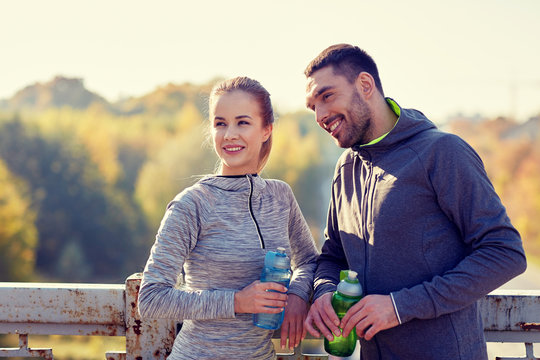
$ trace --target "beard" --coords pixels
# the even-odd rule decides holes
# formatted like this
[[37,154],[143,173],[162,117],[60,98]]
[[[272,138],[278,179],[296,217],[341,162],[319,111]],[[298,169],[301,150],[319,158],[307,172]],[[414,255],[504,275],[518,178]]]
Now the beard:
[[349,106],[346,112],[347,116],[345,118],[347,127],[342,130],[339,138],[336,138],[336,141],[341,148],[349,148],[357,144],[368,144],[372,139],[372,113],[370,109],[357,91],[353,92]]

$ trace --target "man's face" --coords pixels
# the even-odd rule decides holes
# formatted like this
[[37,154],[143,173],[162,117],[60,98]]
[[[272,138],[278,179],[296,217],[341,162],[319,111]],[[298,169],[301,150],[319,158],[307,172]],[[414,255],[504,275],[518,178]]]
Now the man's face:
[[369,142],[372,138],[372,115],[370,109],[359,93],[355,84],[351,84],[344,76],[335,74],[331,65],[314,72],[307,80],[308,81],[306,93],[306,106],[315,112],[316,120],[318,124],[332,136],[338,145],[343,148],[347,148],[357,144],[364,144]]

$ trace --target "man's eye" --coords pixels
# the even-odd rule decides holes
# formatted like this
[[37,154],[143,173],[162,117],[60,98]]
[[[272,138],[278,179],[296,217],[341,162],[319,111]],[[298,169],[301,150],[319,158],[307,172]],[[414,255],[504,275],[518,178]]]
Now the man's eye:
[[326,100],[330,98],[333,94],[332,93],[328,93],[323,95],[323,100]]

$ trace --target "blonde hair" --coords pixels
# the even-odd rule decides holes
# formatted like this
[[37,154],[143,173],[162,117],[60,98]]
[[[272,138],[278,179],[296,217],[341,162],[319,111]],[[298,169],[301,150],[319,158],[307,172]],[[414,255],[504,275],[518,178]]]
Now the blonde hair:
[[[274,124],[274,115],[269,92],[256,80],[246,77],[236,77],[231,79],[225,80],[215,85],[210,94],[209,103],[210,110],[217,97],[229,93],[236,91],[242,91],[250,95],[256,100],[259,105],[261,118],[262,117],[263,122],[261,126],[266,127]],[[272,148],[272,132],[269,137],[262,145],[259,158],[257,172],[259,173],[263,169],[267,162]]]

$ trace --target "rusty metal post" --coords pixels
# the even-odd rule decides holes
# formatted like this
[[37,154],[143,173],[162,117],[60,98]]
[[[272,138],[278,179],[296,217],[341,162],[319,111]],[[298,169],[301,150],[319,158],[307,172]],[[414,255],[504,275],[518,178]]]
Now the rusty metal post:
[[170,354],[176,334],[174,321],[165,319],[141,319],[138,313],[138,295],[142,274],[136,273],[127,278],[125,285],[125,297],[126,337],[126,360],[165,359]]

